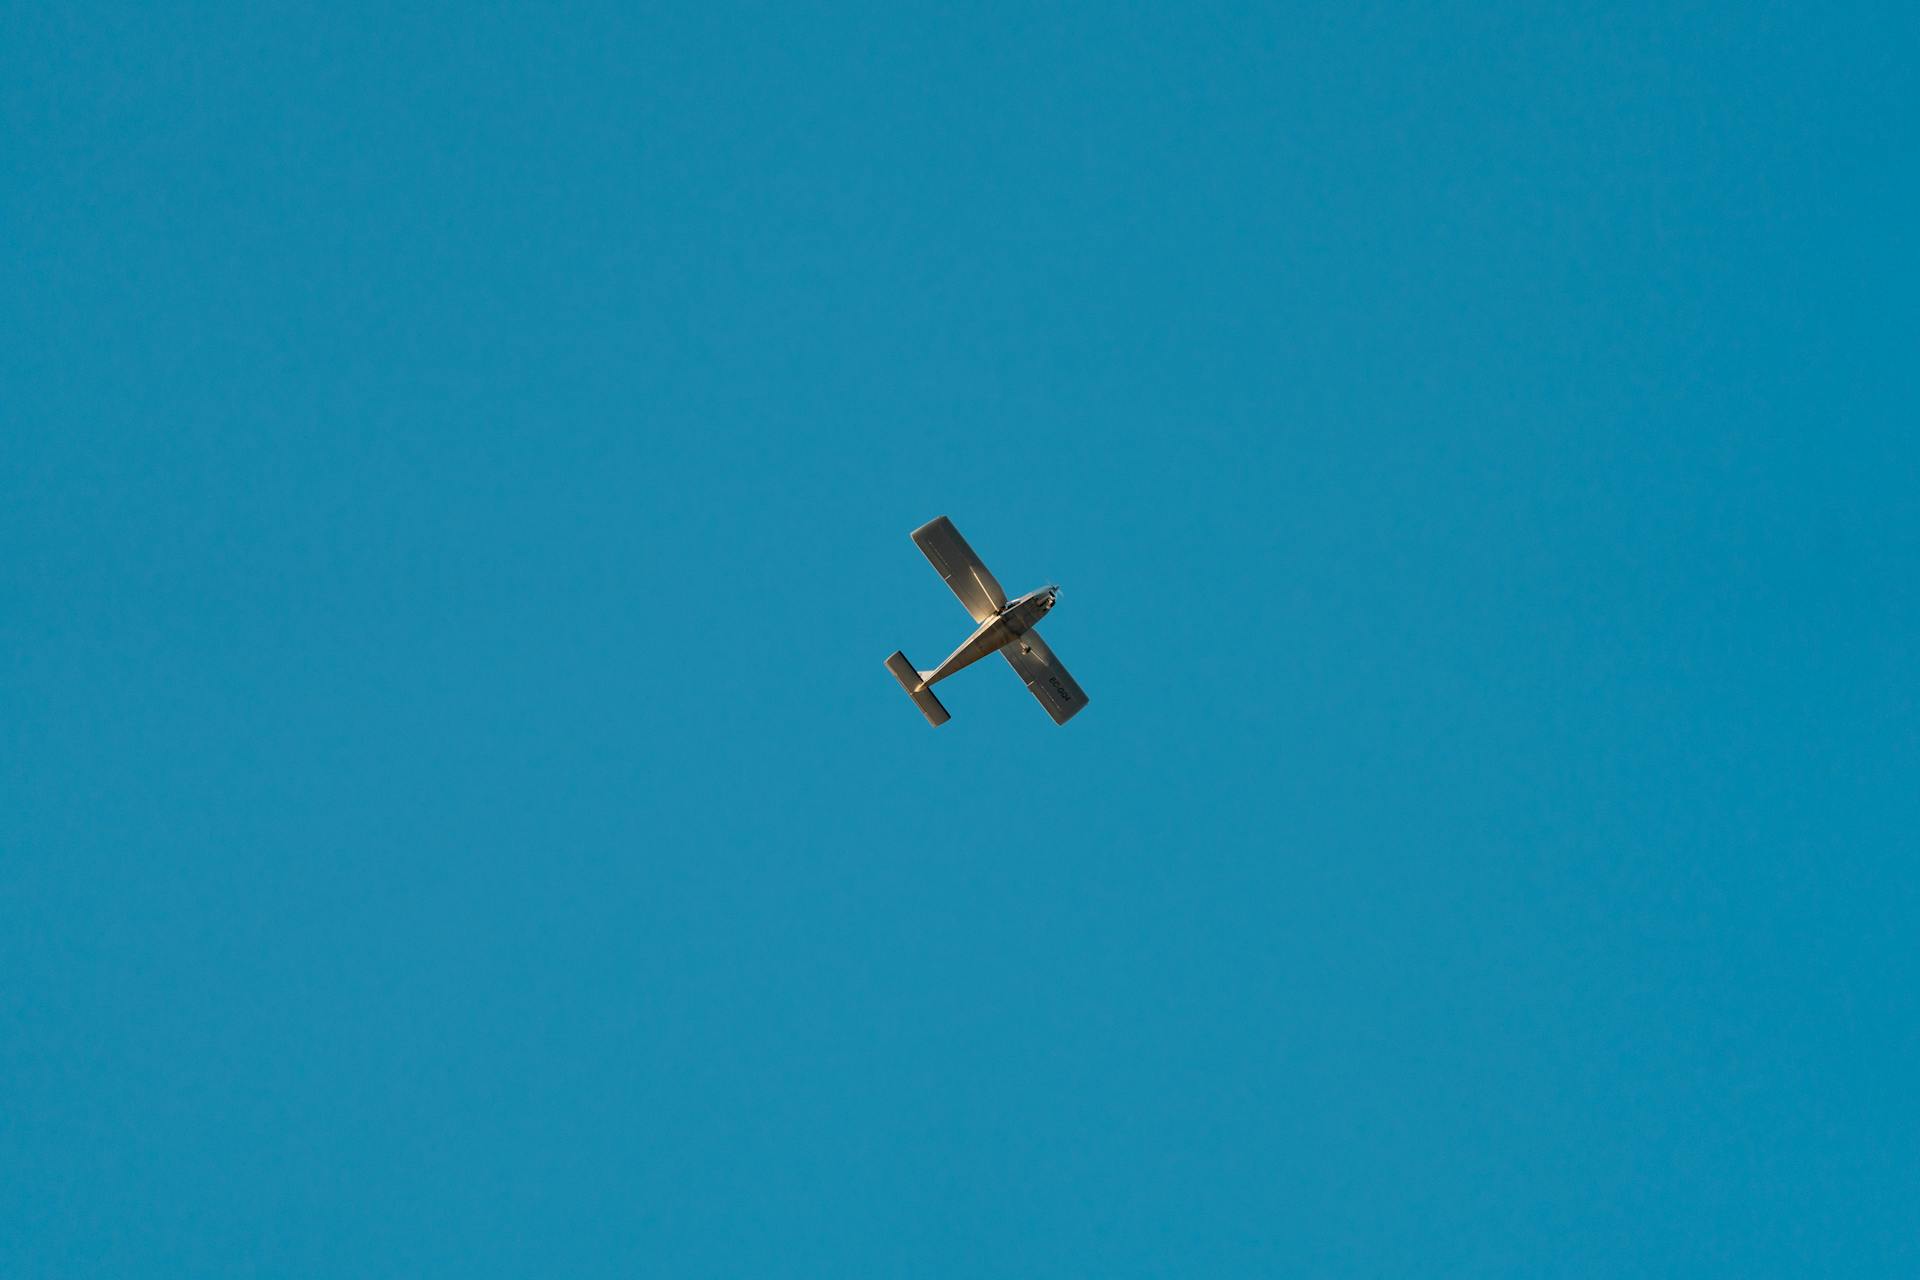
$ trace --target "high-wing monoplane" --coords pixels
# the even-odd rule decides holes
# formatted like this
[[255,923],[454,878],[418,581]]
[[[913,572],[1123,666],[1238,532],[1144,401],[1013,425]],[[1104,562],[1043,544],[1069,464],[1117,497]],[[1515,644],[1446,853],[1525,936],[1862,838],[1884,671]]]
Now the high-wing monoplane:
[[946,516],[941,516],[915,530],[910,536],[976,621],[976,630],[950,655],[930,671],[920,671],[898,650],[885,663],[929,722],[936,727],[951,718],[930,687],[996,650],[1001,653],[1056,722],[1063,724],[1086,705],[1086,695],[1040,637],[1034,626],[1057,602],[1059,587],[1049,584],[1009,602],[1001,586]]

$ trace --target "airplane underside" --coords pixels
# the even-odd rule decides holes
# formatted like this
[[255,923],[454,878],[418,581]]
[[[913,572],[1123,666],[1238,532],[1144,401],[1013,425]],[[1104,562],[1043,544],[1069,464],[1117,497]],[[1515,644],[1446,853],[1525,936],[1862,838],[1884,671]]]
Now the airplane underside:
[[898,650],[885,663],[932,726],[943,724],[950,716],[930,687],[998,650],[1057,723],[1064,724],[1086,704],[1086,695],[1040,637],[1034,625],[1055,605],[1059,588],[1046,586],[1008,603],[1001,586],[944,515],[915,531],[912,538],[978,623],[976,631],[931,671],[920,671]]

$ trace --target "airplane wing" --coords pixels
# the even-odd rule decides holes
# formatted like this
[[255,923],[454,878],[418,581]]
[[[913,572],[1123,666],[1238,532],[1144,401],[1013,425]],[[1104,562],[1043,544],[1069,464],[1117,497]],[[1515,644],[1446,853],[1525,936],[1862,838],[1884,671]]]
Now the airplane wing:
[[1002,588],[947,517],[941,516],[912,532],[912,538],[977,622],[984,622],[1006,607],[1007,601]]
[[1087,696],[1041,638],[1037,631],[1029,629],[999,650],[1056,722],[1062,725],[1086,705]]

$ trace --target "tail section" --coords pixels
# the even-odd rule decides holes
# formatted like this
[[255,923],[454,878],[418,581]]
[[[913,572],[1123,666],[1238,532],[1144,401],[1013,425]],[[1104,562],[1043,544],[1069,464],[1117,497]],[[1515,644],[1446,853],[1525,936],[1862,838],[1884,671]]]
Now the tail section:
[[920,688],[920,674],[899,650],[886,660],[885,666],[896,678],[931,725],[936,727],[946,722],[951,716],[929,688]]

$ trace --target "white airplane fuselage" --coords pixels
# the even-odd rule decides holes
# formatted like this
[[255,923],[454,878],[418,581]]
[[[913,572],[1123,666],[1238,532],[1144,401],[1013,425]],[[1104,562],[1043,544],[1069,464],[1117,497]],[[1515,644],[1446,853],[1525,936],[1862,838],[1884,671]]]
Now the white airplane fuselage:
[[919,690],[923,690],[1005,646],[1035,625],[1056,603],[1059,587],[1050,585],[1031,592],[1012,601],[998,614],[985,620],[957,649],[932,670],[920,673]]

